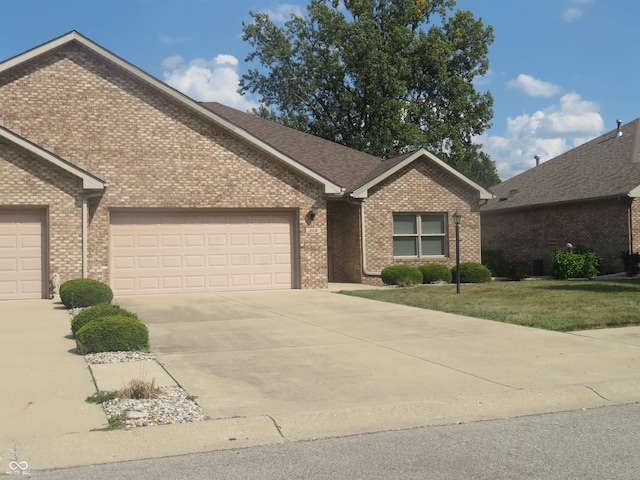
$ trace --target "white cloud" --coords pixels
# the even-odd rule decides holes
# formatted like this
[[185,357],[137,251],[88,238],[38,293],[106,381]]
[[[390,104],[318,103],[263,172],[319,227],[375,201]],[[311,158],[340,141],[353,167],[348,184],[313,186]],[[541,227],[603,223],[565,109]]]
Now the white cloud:
[[245,111],[257,108],[259,104],[242,95],[237,92],[239,86],[238,61],[235,56],[224,54],[220,54],[210,60],[202,59],[194,59],[186,64],[181,56],[168,57],[162,63],[163,75],[165,82],[185,94],[198,101],[215,101]]
[[287,3],[283,3],[278,5],[272,9],[266,9],[262,12],[269,15],[270,19],[274,22],[279,23],[283,23],[291,19],[291,14],[293,14],[300,17],[304,17],[304,11],[301,6]]
[[525,74],[521,74],[514,80],[512,80],[507,83],[508,88],[523,90],[527,95],[534,96],[551,97],[561,92],[561,87],[557,85],[539,80],[530,75]]
[[559,103],[537,111],[532,114],[523,114],[516,117],[508,117],[506,121],[506,132],[499,136],[482,136],[477,140],[484,145],[483,149],[495,162],[500,178],[505,180],[534,166],[534,155],[540,155],[543,162],[559,155],[605,132],[604,122],[599,112],[600,108],[598,103],[585,100],[576,93],[568,93],[561,97]]
[[595,0],[570,0],[571,3],[576,4],[581,6],[571,6],[566,8],[563,13],[562,17],[565,22],[570,23],[575,21],[582,17],[584,12],[582,5],[586,5],[591,3]]
[[164,34],[160,34],[158,37],[161,43],[163,43],[167,45],[173,45],[181,43],[185,43],[193,41],[193,37],[172,37],[168,35]]

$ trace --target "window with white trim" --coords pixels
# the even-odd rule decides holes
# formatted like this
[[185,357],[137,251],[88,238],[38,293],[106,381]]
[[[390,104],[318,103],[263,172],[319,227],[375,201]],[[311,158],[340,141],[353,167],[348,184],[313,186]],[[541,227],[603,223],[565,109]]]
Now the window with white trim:
[[414,214],[404,213],[393,214],[393,255],[397,257],[418,257],[443,256],[447,254],[448,240],[447,242],[446,215],[439,213],[418,213]]

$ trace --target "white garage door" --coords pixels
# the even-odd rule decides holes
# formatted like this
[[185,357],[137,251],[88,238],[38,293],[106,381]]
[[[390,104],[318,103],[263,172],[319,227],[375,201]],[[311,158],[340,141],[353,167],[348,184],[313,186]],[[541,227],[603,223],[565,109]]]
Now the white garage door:
[[38,212],[0,211],[0,300],[9,300],[43,298],[43,214]]
[[119,295],[187,292],[275,289],[292,289],[292,214],[278,212],[266,213],[221,214],[169,213],[135,213],[111,212],[110,250],[110,265],[111,285],[114,293]]

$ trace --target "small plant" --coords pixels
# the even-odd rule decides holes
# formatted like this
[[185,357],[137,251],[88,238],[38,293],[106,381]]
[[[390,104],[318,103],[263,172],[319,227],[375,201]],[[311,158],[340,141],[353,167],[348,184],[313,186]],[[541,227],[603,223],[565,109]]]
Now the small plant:
[[439,281],[449,283],[451,283],[452,279],[452,274],[450,269],[445,266],[441,264],[435,263],[429,263],[419,266],[418,268],[423,275],[423,283],[428,284],[435,283]]
[[[479,263],[473,262],[465,262],[460,264],[460,283],[483,283],[491,281],[491,272],[487,267]],[[452,278],[456,279],[456,266],[451,268]]]
[[134,379],[127,384],[124,388],[117,392],[118,397],[122,399],[145,399],[156,398],[161,392],[160,388],[155,386],[155,378],[150,382],[140,379]]
[[115,415],[108,419],[108,426],[103,430],[113,430],[120,429],[124,427],[126,423],[127,417],[126,412],[121,414]]
[[92,306],[101,303],[110,303],[113,298],[113,292],[109,286],[96,280],[86,279],[75,279],[67,281],[60,286],[60,297],[61,301],[67,309],[76,308],[82,308]]
[[76,332],[89,323],[100,318],[104,317],[117,315],[130,316],[137,319],[137,315],[117,305],[108,303],[101,303],[84,309],[76,315],[75,315],[71,321],[71,327],[72,333],[75,337]]
[[640,273],[640,253],[636,252],[631,253],[623,252],[621,254],[621,258],[623,262],[626,274],[629,277],[634,277]]
[[520,281],[528,277],[531,269],[531,266],[529,262],[523,255],[517,254],[509,254],[504,257],[505,275],[509,280]]
[[574,246],[569,242],[565,248],[555,252],[553,257],[552,270],[553,277],[557,279],[578,278],[592,278],[598,275],[601,258],[591,249],[580,246]]
[[90,403],[97,404],[101,404],[117,398],[118,394],[118,391],[109,391],[99,390],[93,394],[85,399],[85,402]]
[[78,350],[82,354],[112,351],[149,351],[149,333],[147,327],[136,318],[126,315],[115,315],[97,319],[85,325],[76,332],[76,342]]
[[384,268],[381,273],[382,281],[387,285],[409,286],[410,285],[423,284],[423,276],[421,271],[417,268],[402,264],[397,264]]

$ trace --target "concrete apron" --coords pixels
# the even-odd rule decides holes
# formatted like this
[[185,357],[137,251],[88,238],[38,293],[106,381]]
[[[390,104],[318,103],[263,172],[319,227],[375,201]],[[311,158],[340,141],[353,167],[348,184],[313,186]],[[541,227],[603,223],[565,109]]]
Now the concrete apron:
[[[29,436],[14,427],[12,440],[19,450],[19,458],[40,469],[138,459],[405,428],[447,424],[635,402],[640,401],[640,327],[563,334],[346,297],[325,291],[288,291],[119,298],[115,302],[139,314],[150,330],[153,350],[159,362],[92,367],[100,389],[117,388],[142,372],[159,385],[175,382],[193,395],[213,420],[189,424],[152,427],[106,432],[90,431],[107,423],[99,408],[82,402],[93,390],[76,391],[63,409],[70,418],[81,408],[95,415],[73,429],[64,424]],[[76,355],[67,355],[79,369],[67,382],[92,385],[84,360]],[[68,316],[64,313],[54,336],[68,334]]]

